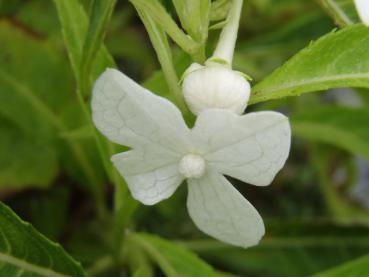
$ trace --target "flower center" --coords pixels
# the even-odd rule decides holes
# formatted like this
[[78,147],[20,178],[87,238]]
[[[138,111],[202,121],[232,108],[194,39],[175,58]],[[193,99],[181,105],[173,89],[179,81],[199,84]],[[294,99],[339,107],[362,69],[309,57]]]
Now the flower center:
[[201,156],[194,154],[188,154],[184,156],[183,157],[179,164],[179,172],[187,178],[198,178],[202,177],[205,171],[206,166],[205,161]]

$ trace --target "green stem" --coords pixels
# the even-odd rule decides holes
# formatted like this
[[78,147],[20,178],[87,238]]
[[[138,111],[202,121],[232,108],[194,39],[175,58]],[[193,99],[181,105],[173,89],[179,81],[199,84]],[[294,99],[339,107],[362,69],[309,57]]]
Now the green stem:
[[227,22],[222,31],[217,45],[212,58],[209,59],[221,59],[227,62],[230,67],[233,61],[233,56],[236,42],[242,8],[243,0],[233,0],[227,18]]
[[342,27],[353,24],[353,22],[347,15],[340,5],[333,0],[320,0],[319,2],[329,15],[330,15],[335,19],[336,23]]
[[170,90],[173,94],[177,105],[179,107],[183,114],[190,114],[187,106],[184,100],[178,77],[173,64],[171,52],[167,39],[166,35],[159,27],[155,22],[149,13],[143,10],[138,7],[136,7],[140,17],[145,26],[157,55],[158,59],[163,71],[163,73],[168,84]]
[[138,9],[145,12],[162,28],[183,50],[192,55],[197,53],[202,44],[195,41],[188,35],[181,30],[176,23],[166,11],[162,5],[158,1],[148,0],[130,0],[133,5]]

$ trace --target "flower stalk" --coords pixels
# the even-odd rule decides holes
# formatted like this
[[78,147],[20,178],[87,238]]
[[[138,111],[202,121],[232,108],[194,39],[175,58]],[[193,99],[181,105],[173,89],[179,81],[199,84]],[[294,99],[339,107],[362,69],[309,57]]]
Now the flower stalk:
[[243,0],[233,0],[226,20],[226,24],[223,28],[217,45],[213,55],[207,62],[214,62],[217,60],[221,60],[231,67],[232,65],[235,46],[237,38],[237,35],[239,27],[239,23],[243,4]]

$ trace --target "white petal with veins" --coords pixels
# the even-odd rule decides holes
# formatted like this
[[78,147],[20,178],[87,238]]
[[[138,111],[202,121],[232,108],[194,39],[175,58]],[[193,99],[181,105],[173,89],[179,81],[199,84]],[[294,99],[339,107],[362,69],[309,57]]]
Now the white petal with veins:
[[112,158],[113,163],[120,173],[125,179],[134,198],[146,205],[152,205],[170,197],[181,183],[185,179],[183,175],[178,172],[178,162],[179,158],[175,156],[170,152],[166,152],[161,150],[157,152],[153,149],[149,151],[145,152],[141,150],[134,150],[114,155]]
[[265,231],[263,221],[261,217],[254,207],[228,182],[224,176],[216,172],[208,171],[206,175],[199,179],[188,179],[188,196],[187,205],[189,213],[191,217],[199,229],[205,233],[219,240],[236,246],[249,247],[258,244]]
[[165,98],[157,96],[142,87],[122,73],[114,69],[107,69],[99,78],[94,85],[92,101],[93,121],[98,129],[113,142],[134,148],[141,147],[152,143],[153,147],[158,147],[171,150],[178,153],[184,153],[184,145],[187,144],[189,132],[188,128],[184,121],[181,113],[177,107]]
[[213,168],[222,173],[251,184],[262,186],[269,185],[275,176],[285,163],[289,153],[290,147],[291,132],[289,123],[287,117],[277,112],[261,112],[251,113],[239,116],[224,110],[207,110],[200,114],[193,129],[193,135],[203,156],[208,162],[208,166]]

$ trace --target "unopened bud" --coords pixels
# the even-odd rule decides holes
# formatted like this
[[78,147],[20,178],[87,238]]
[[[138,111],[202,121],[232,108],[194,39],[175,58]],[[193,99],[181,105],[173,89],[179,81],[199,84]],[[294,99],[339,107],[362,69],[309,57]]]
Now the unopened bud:
[[196,115],[200,114],[203,110],[215,108],[229,110],[237,114],[242,114],[246,108],[250,93],[250,84],[241,73],[222,65],[212,65],[202,66],[198,64],[192,64],[186,72],[184,78],[182,87],[184,96],[190,110]]

